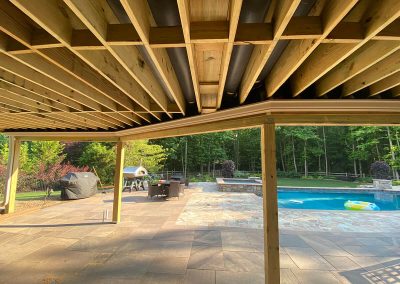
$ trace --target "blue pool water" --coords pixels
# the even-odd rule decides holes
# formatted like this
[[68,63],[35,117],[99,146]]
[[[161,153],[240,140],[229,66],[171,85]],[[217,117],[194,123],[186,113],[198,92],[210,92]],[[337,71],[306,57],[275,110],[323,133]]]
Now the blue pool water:
[[375,199],[375,194],[372,192],[325,192],[297,191],[280,189],[278,192],[278,207],[282,208],[305,209],[328,210],[346,210],[344,207],[344,203],[349,200],[356,201],[362,201],[374,203],[379,206],[381,211],[390,210],[400,210],[400,195],[391,195],[388,201],[380,201]]

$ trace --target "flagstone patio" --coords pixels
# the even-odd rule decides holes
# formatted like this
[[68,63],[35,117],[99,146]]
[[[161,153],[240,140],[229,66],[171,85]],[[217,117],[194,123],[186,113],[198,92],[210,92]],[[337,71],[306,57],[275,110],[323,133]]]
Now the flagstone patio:
[[[253,194],[240,193],[220,193],[215,191],[215,185],[208,183],[199,183],[191,186],[180,200],[147,199],[146,192],[123,193],[122,222],[116,225],[103,221],[103,213],[112,208],[112,194],[100,194],[89,199],[67,202],[4,220],[0,224],[0,243],[2,250],[0,257],[0,283],[264,283],[262,213],[261,199]],[[361,214],[356,212],[329,212],[280,209],[281,283],[400,283],[400,213],[394,212]]]

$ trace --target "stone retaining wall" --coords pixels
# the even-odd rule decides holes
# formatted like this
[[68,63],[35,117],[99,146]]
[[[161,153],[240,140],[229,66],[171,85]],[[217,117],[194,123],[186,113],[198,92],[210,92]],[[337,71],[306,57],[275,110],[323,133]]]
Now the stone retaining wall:
[[240,192],[253,193],[257,195],[261,196],[262,192],[262,186],[261,184],[257,185],[251,184],[232,184],[218,183],[218,191],[223,192]]

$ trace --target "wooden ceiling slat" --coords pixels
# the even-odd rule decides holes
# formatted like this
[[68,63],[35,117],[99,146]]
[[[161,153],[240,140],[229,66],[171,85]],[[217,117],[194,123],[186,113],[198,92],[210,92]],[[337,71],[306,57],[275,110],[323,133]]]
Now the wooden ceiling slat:
[[228,42],[224,47],[223,55],[222,64],[220,75],[218,91],[217,96],[217,103],[216,108],[219,109],[221,105],[225,84],[228,72],[229,65],[233,48],[235,37],[237,30],[242,4],[242,0],[235,0],[231,2],[230,11],[229,33]]
[[29,67],[41,73],[62,84],[66,87],[71,88],[82,95],[88,97],[97,103],[103,106],[112,110],[117,110],[117,103],[111,99],[98,92],[94,89],[79,80],[64,70],[53,64],[37,54],[21,54],[14,57],[19,59],[19,61],[29,65]]
[[[86,97],[87,96],[82,96],[78,93],[74,92],[72,89],[66,88],[61,84],[21,63],[12,58],[5,55],[0,54],[0,58],[2,63],[1,68],[18,76],[28,81],[27,87],[33,89],[32,83],[40,87],[39,89],[35,88],[35,92],[44,94],[49,97],[57,99],[57,96],[53,96],[53,92],[65,98],[64,102],[74,109],[79,110],[83,110],[84,106],[90,109],[101,111],[102,109],[101,105]],[[79,104],[82,103],[83,105]]]
[[170,93],[183,114],[185,114],[186,105],[185,100],[176,75],[166,50],[160,49],[154,49],[149,46],[149,35],[152,21],[154,23],[147,1],[143,0],[130,1],[122,0],[121,2],[130,20],[138,33],[141,40],[144,44],[144,46],[160,75]]
[[[318,0],[314,6],[315,11],[322,8],[321,16],[323,28],[323,33],[319,39],[312,39],[296,41],[291,41],[285,49],[267,77],[265,81],[266,86],[267,96],[271,97],[314,51],[322,41],[336,26],[357,3],[359,0],[355,0],[347,1],[349,0],[326,1]],[[319,13],[311,11],[310,16],[314,16],[314,12],[318,17]]]
[[[295,71],[291,79],[291,81],[293,96],[297,96],[299,94],[309,86],[320,78],[366,43],[380,32],[398,17],[400,16],[400,2],[396,0],[388,0],[390,1],[375,2],[373,7],[364,16],[367,20],[361,23],[364,29],[365,35],[362,41],[356,44],[350,44],[341,48],[327,50],[331,47],[327,45],[320,45],[317,51],[322,49],[322,52],[315,52],[309,56],[305,62]],[[321,56],[321,53],[326,55],[328,56]]]
[[256,46],[253,51],[248,64],[244,73],[240,87],[240,103],[243,103],[246,99],[258,77],[275,47],[293,15],[301,1],[299,0],[284,0],[278,1],[274,14],[274,38],[273,42],[269,45]]
[[[144,69],[132,68],[128,66],[133,58],[138,62],[134,65],[138,66],[141,61],[144,65],[144,61],[136,47],[111,47],[107,42],[108,23],[105,17],[102,13],[102,8],[99,2],[90,2],[86,0],[81,0],[77,1],[71,0],[63,0],[67,5],[107,49],[108,51],[123,68],[119,68],[115,70],[109,69],[104,74],[110,76],[111,81],[127,95],[151,113],[149,106],[153,99],[167,112],[168,98],[164,93],[160,85],[148,68]],[[109,58],[106,62],[107,63],[112,66]],[[84,56],[88,58],[88,52]]]
[[399,85],[400,85],[400,71],[399,71],[369,86],[369,88],[370,96],[374,96]]
[[388,42],[370,41],[338,65],[318,81],[315,83],[317,96],[321,96],[327,93],[336,87],[342,84],[388,56],[400,49],[400,42]]
[[191,27],[190,19],[190,15],[189,0],[177,0],[178,5],[179,13],[182,26],[182,30],[188,59],[189,67],[191,75],[198,112],[202,112],[202,104],[200,95],[199,84],[197,69],[195,61],[194,48],[190,41],[190,25]]
[[[86,129],[112,131],[117,135],[125,135],[119,129],[135,128],[138,124],[146,133],[149,124],[169,118],[175,119],[185,115],[186,99],[179,85],[183,83],[177,76],[165,48],[185,47],[187,54],[198,109],[190,108],[190,114],[201,114],[200,121],[207,112],[209,120],[221,106],[230,62],[234,45],[255,45],[240,82],[239,97],[233,96],[226,100],[223,107],[233,108],[243,103],[266,100],[260,95],[245,101],[273,52],[265,83],[267,97],[280,98],[283,92],[276,93],[283,83],[291,95],[308,99],[314,91],[326,112],[332,96],[324,96],[335,88],[342,91],[343,99],[367,87],[362,93],[381,100],[400,96],[400,15],[400,3],[396,0],[375,1],[359,0],[316,1],[307,16],[298,16],[295,12],[303,3],[299,0],[272,1],[264,21],[257,23],[238,23],[243,0],[176,0],[182,26],[157,27],[147,0],[121,0],[124,17],[106,0],[35,0],[0,0],[0,119],[0,129],[21,129],[78,131]],[[278,43],[288,41],[283,53],[273,53]],[[305,99],[296,100],[296,108],[301,108]],[[296,116],[290,122],[311,120]],[[287,111],[274,104],[274,110]],[[306,108],[310,113],[317,110]],[[149,129],[158,129],[154,124]],[[376,105],[383,106],[380,100]],[[373,111],[382,111],[375,107]]]
[[349,96],[357,91],[369,86],[374,83],[387,77],[399,71],[400,71],[400,50],[395,52],[381,61],[368,68],[368,69],[357,75],[352,78],[342,85],[342,96]]
[[400,97],[400,86],[395,86],[397,87],[392,88],[390,91],[393,97]]
[[[77,56],[87,64],[91,65],[91,63],[83,56],[78,52],[71,47],[71,40],[73,31],[69,19],[66,15],[61,12],[58,5],[54,2],[50,2],[42,3],[44,5],[51,11],[52,15],[51,17],[46,17],[46,13],[42,14],[39,6],[32,5],[30,1],[19,0],[13,2],[16,6],[22,10],[29,16],[37,21],[44,29],[61,42],[68,48]],[[102,100],[111,100],[103,94],[95,99]],[[107,106],[108,108],[116,110],[116,103],[112,102],[113,107]],[[151,120],[144,113],[141,117],[149,121]],[[61,30],[59,27],[61,24],[63,27]],[[107,77],[105,79],[109,80],[111,78]],[[125,107],[129,107],[128,103]],[[93,68],[94,66],[90,66]]]

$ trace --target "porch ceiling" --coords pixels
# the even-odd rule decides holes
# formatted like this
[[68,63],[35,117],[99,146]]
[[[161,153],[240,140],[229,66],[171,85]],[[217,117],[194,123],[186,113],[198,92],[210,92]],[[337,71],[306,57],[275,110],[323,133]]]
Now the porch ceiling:
[[[162,4],[149,0],[0,0],[0,131],[25,133],[34,136],[40,132],[83,132],[92,137],[129,137],[133,135],[149,136],[156,131],[169,135],[180,133],[178,128],[186,127],[184,133],[190,132],[187,127],[204,127],[207,122],[222,122],[227,120],[235,121],[236,125],[258,125],[269,116],[278,123],[315,123],[319,119],[324,123],[399,123],[400,71],[400,2],[396,0],[372,1],[365,0],[309,1],[303,0],[263,1],[221,0],[165,0]],[[223,125],[213,124],[212,130]],[[359,115],[350,120],[347,115]]]

